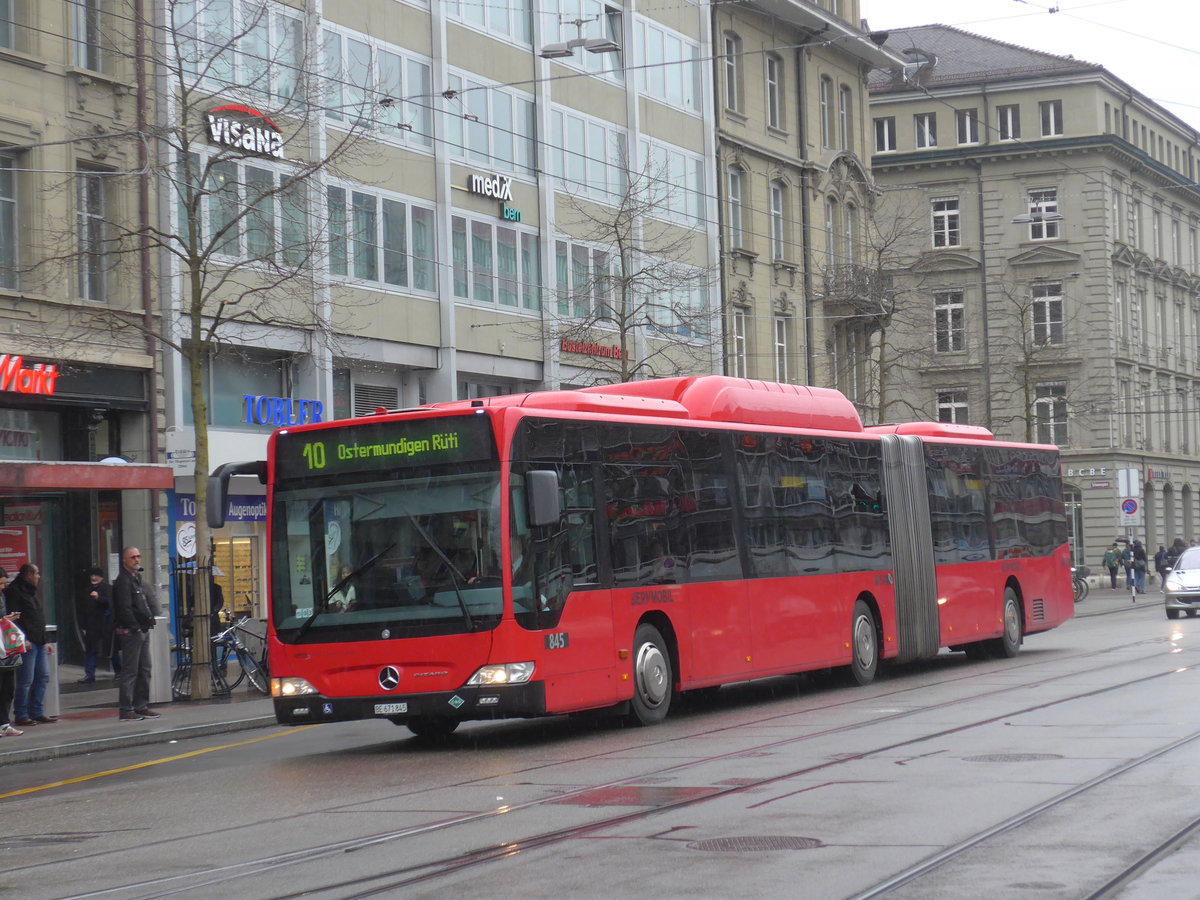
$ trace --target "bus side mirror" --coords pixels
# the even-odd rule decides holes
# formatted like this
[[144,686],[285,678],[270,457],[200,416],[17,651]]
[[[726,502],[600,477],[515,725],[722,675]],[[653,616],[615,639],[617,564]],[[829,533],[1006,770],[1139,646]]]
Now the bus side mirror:
[[216,530],[225,524],[225,511],[228,499],[229,479],[235,475],[256,475],[261,483],[266,484],[267,473],[265,460],[252,462],[230,463],[222,464],[215,469],[210,477],[206,498],[206,516],[209,527]]
[[561,517],[560,495],[558,473],[553,470],[534,470],[526,473],[526,486],[529,524],[534,527],[557,524]]

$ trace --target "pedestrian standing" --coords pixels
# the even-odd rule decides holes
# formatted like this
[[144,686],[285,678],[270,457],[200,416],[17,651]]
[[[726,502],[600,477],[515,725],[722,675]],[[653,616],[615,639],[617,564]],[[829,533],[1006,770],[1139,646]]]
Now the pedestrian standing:
[[115,632],[119,640],[122,664],[118,690],[119,720],[136,720],[161,717],[149,708],[149,690],[151,674],[150,631],[154,626],[158,608],[152,589],[142,583],[140,563],[141,559],[140,549],[131,546],[123,550],[121,560],[122,568],[112,586]]
[[1146,551],[1140,540],[1134,539],[1132,553],[1134,589],[1137,593],[1145,593],[1146,579],[1148,564],[1148,559]]
[[105,581],[103,569],[92,567],[88,573],[89,581],[78,607],[78,619],[83,635],[85,655],[84,660],[84,676],[80,683],[94,683],[97,660],[102,655],[110,662],[115,677],[120,674],[120,658],[114,642],[114,622],[112,606],[111,586]]
[[1127,543],[1122,552],[1122,561],[1125,571],[1125,587],[1132,589],[1134,584],[1133,573],[1133,552],[1131,544]]
[[20,625],[26,636],[26,652],[18,673],[13,705],[14,723],[19,726],[56,723],[58,717],[45,715],[44,703],[45,693],[49,680],[50,657],[54,651],[53,645],[47,642],[46,617],[40,593],[41,576],[40,567],[31,563],[24,563],[5,591],[6,601],[9,611],[20,613]]
[[1111,588],[1116,589],[1117,585],[1117,573],[1122,561],[1121,553],[1115,541],[1110,548],[1105,552],[1103,559],[1103,564],[1109,573]]
[[[23,654],[14,653],[0,659],[0,737],[19,736],[25,733],[13,726],[11,709],[14,696],[17,674],[23,663]],[[8,586],[9,578],[6,570],[0,567],[0,618],[5,618],[14,623],[19,619],[19,613],[8,613],[3,592]]]

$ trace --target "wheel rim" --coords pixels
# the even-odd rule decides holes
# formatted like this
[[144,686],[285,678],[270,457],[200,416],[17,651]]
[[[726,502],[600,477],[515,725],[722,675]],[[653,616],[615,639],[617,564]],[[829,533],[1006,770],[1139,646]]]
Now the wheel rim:
[[1015,601],[1010,598],[1005,606],[1004,629],[1006,639],[1011,643],[1019,640],[1020,634],[1020,616]]
[[869,668],[873,663],[875,655],[875,632],[873,623],[869,617],[864,615],[857,617],[855,621],[853,638],[855,658],[857,663],[864,668]]
[[649,707],[656,707],[662,704],[667,696],[670,683],[666,660],[661,650],[656,644],[646,642],[639,649],[635,669],[637,690],[643,702]]

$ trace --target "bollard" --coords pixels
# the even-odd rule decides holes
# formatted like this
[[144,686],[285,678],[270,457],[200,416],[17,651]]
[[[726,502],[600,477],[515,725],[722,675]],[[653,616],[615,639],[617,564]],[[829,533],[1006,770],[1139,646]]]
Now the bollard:
[[155,626],[149,633],[151,666],[150,703],[163,703],[172,701],[172,677],[170,653],[170,632],[168,616],[156,616]]
[[43,702],[45,716],[54,717],[60,715],[59,680],[59,673],[57,639],[57,625],[46,625],[47,655],[48,679]]

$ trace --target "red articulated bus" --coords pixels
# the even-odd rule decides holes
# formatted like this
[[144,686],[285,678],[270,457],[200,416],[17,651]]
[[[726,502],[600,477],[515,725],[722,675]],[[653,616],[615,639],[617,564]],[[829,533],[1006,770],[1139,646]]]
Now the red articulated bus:
[[977,658],[1014,656],[1025,636],[1061,625],[1074,608],[1058,451],[1052,446],[1000,442],[983,428],[926,422],[864,428],[852,404],[837,391],[716,376],[700,376],[470,400],[278,430],[269,441],[267,461],[220,466],[209,490],[209,520],[218,527],[231,475],[257,474],[268,486],[270,553],[269,651],[276,716],[285,725],[382,717],[427,737],[448,734],[463,720],[538,716],[612,707],[645,725],[662,721],[679,692],[786,673],[842,666],[863,685],[873,680],[881,660],[911,661],[951,648]]

